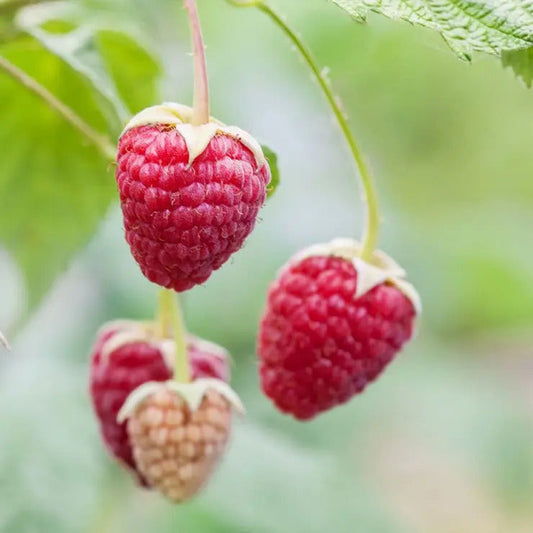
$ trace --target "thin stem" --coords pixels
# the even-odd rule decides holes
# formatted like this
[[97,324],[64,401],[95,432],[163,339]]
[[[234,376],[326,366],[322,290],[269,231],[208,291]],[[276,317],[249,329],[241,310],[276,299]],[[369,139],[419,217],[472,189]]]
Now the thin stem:
[[174,377],[177,382],[191,382],[191,377],[188,358],[186,338],[186,332],[183,317],[177,295],[173,300],[174,304],[172,307],[172,320],[176,350]]
[[205,52],[205,48],[196,2],[195,0],[184,0],[184,4],[188,14],[190,28],[192,37],[194,61],[194,91],[192,125],[198,125],[205,124],[209,122],[210,115],[209,110],[209,101],[208,82]]
[[177,382],[189,382],[191,378],[188,358],[186,336],[186,331],[182,314],[177,296],[172,290],[161,289],[159,295],[159,315],[158,320],[161,333],[164,337],[168,336],[173,332],[175,344],[175,360],[174,377]]
[[108,138],[95,130],[70,108],[61,101],[47,89],[33,78],[13,64],[4,57],[0,56],[0,69],[6,73],[40,98],[65,119],[69,123],[98,148],[104,157],[114,161],[116,156],[116,150]]
[[361,177],[367,209],[366,225],[362,243],[361,257],[366,260],[370,259],[377,243],[380,221],[376,191],[369,171],[366,165],[361,152],[351,132],[347,121],[329,84],[327,79],[315,62],[310,52],[299,37],[273,9],[260,0],[241,1],[237,0],[226,0],[231,4],[238,7],[256,7],[264,13],[288,36],[310,68],[324,94],[345,137],[357,166]]
[[9,350],[10,348],[9,344],[7,340],[0,330],[0,347],[4,346],[3,347]]
[[160,289],[158,293],[158,302],[157,325],[158,334],[162,337],[167,337],[171,335],[172,329],[172,321],[171,308],[173,304],[172,300],[173,296],[172,291],[165,289]]

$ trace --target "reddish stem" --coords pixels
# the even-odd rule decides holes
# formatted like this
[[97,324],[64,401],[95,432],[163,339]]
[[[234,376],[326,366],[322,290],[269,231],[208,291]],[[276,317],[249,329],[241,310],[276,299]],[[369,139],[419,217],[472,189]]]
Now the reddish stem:
[[201,125],[209,122],[209,103],[208,82],[204,43],[198,13],[196,2],[195,0],[184,0],[185,9],[187,10],[192,37],[194,60],[194,85],[193,114],[191,123],[194,125]]

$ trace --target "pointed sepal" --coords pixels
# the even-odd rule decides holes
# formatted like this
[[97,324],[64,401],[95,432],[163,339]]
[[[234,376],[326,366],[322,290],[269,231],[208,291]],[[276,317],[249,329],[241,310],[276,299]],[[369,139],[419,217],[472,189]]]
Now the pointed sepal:
[[299,252],[287,263],[290,265],[310,257],[321,256],[339,257],[352,263],[358,275],[356,292],[354,298],[359,298],[377,286],[383,283],[389,283],[397,287],[411,302],[417,314],[421,314],[422,308],[421,299],[414,286],[407,281],[405,270],[393,260],[390,256],[379,250],[374,251],[370,260],[362,260],[361,255],[362,246],[358,241],[345,238],[337,238],[327,243],[315,244]]
[[169,102],[146,108],[133,117],[126,126],[122,134],[131,129],[145,125],[152,125],[163,124],[177,130],[182,136],[187,146],[189,155],[189,166],[193,163],[197,157],[203,153],[211,140],[217,135],[225,135],[233,138],[240,142],[253,153],[258,170],[268,163],[260,144],[247,132],[235,126],[229,126],[211,117],[207,124],[197,125],[191,124],[192,116],[192,108],[184,105]]
[[156,393],[162,388],[166,388],[182,398],[186,403],[189,409],[194,412],[199,408],[205,395],[208,390],[212,390],[223,396],[238,414],[244,414],[245,410],[243,404],[238,396],[228,384],[220,380],[212,378],[203,378],[187,383],[181,383],[171,380],[164,382],[149,382],[145,383],[133,391],[128,397],[124,403],[117,416],[117,422],[122,423],[132,416],[136,410],[147,398]]

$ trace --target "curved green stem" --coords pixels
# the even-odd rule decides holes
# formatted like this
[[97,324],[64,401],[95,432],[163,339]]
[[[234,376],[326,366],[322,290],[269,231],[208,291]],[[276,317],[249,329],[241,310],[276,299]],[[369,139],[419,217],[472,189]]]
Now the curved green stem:
[[327,79],[315,62],[310,52],[299,37],[275,11],[261,0],[226,0],[231,4],[238,7],[256,7],[270,18],[287,36],[295,46],[311,70],[331,107],[337,121],[348,144],[361,176],[367,208],[366,226],[362,242],[361,258],[369,260],[377,244],[380,220],[376,191],[369,171],[366,165],[361,152],[351,132],[347,121],[329,84]]
[[172,291],[164,289],[159,289],[158,294],[157,329],[158,335],[163,338],[172,336],[172,313],[171,309],[173,304],[173,296]]
[[85,137],[99,149],[103,156],[114,162],[116,155],[116,149],[108,138],[95,130],[89,125],[69,107],[60,100],[47,89],[33,78],[2,56],[0,56],[0,69],[6,73],[40,98],[59,114]]
[[189,23],[191,31],[193,45],[194,65],[194,91],[192,125],[198,125],[208,123],[210,118],[209,109],[209,99],[208,82],[204,43],[198,13],[197,5],[195,0],[184,0],[185,7],[188,13]]
[[175,344],[175,358],[174,379],[179,382],[191,382],[191,377],[188,358],[186,336],[186,331],[183,318],[177,296],[173,290],[161,289],[159,293],[159,304],[158,321],[161,335],[165,337],[169,336],[173,333]]

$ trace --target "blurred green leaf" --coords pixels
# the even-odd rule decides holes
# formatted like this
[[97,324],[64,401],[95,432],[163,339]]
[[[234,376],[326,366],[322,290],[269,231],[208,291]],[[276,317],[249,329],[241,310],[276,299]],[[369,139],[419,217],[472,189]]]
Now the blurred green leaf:
[[[112,108],[114,115],[120,119],[121,124],[130,117],[131,111],[153,104],[156,97],[155,93],[154,80],[160,73],[158,62],[147,49],[144,36],[135,25],[121,17],[121,12],[115,8],[92,7],[83,3],[54,2],[28,7],[20,11],[17,17],[17,22],[20,27],[36,38],[47,48],[84,76],[97,92]],[[111,125],[116,126],[112,119]]]
[[529,0],[503,0],[496,2],[489,0],[382,0],[375,1],[366,0],[331,0],[358,20],[363,22],[370,11],[382,14],[390,18],[402,20],[432,29],[440,33],[451,48],[463,59],[470,59],[472,52],[483,52],[499,55],[505,50],[521,49],[533,45],[533,6]]
[[[0,216],[0,240],[12,252],[26,277],[29,308],[37,303],[77,250],[91,237],[114,195],[114,180],[105,160],[61,118],[11,80],[0,79],[0,95],[14,104],[5,112],[0,130],[0,139],[5,138],[4,146],[8,152],[0,164],[0,188],[5,194]],[[40,48],[35,40],[24,38],[6,48],[6,54],[20,67],[34,77],[96,129],[110,131],[115,137],[130,114],[128,107],[136,110],[152,103],[156,98],[155,80],[159,73],[158,64],[146,50],[129,36],[116,31],[100,29],[111,27],[110,14],[100,19],[97,12],[86,9],[80,4],[57,2],[29,6],[20,11],[17,20],[17,24],[46,48]]]
[[276,191],[279,185],[280,181],[280,176],[278,164],[278,159],[277,154],[268,147],[262,144],[263,153],[268,162],[270,168],[271,174],[271,180],[267,188],[267,197],[270,198]]
[[0,0],[0,42],[6,42],[15,38],[22,31],[15,26],[14,19],[18,10],[25,6],[36,2],[36,0]]
[[[63,2],[47,3],[26,7],[19,12],[16,21],[19,27],[38,40],[46,48],[60,58],[74,70],[86,78],[106,105],[104,109],[111,129],[120,130],[120,124],[125,122],[129,118],[130,114],[120,96],[113,80],[98,49],[97,41],[98,25],[89,18],[90,12],[78,4]],[[74,28],[69,31],[70,26]]]
[[520,77],[530,89],[533,81],[533,46],[525,49],[512,51],[504,51],[502,54],[502,62],[504,67],[510,66],[513,70],[515,74]]
[[530,273],[517,262],[511,261],[504,257],[494,257],[479,249],[471,253],[464,252],[456,257],[454,263],[450,268],[450,274],[455,273],[457,281],[456,287],[457,295],[456,305],[460,303],[460,307],[454,315],[449,317],[449,326],[453,327],[458,331],[466,332],[470,330],[494,329],[509,326],[529,323],[533,314],[533,290]]
[[[4,107],[0,127],[0,141],[4,153],[0,161],[0,242],[12,253],[22,270],[27,282],[28,302],[30,306],[36,304],[81,245],[91,237],[114,195],[115,189],[114,180],[105,158],[53,110],[10,78],[0,73],[0,99],[11,104]],[[102,118],[89,88],[69,67],[28,39],[1,49],[2,53],[21,68],[35,77],[60,98],[67,92],[75,96],[77,107],[83,108],[85,115]]]
[[160,67],[152,55],[142,46],[124,33],[104,30],[99,33],[97,39],[98,46],[106,65],[114,80],[120,97],[134,113],[157,102],[158,97],[154,81],[160,76]]

